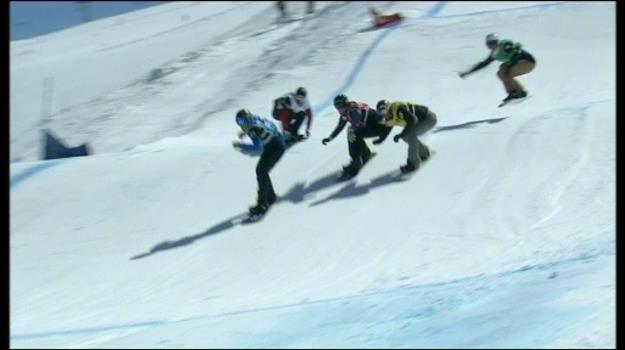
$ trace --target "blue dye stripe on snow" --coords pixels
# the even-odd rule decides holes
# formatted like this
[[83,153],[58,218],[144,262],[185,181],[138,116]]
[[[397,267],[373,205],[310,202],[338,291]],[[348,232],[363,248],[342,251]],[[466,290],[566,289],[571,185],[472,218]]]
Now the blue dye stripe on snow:
[[447,1],[440,1],[431,8],[430,9],[423,17],[424,18],[432,18],[438,15],[446,5],[447,3]]
[[[341,86],[320,104],[313,107],[314,114],[320,114],[333,103],[333,100],[336,95],[345,91],[352,85],[361,71],[370,55],[389,34],[397,28],[401,27],[401,22],[400,24],[384,29],[382,29],[383,31],[362,54],[354,67]],[[446,1],[439,1],[427,12],[423,16],[423,18],[430,18],[438,15],[448,2]]]
[[522,7],[511,8],[488,10],[466,13],[457,14],[453,15],[448,15],[436,16],[437,19],[458,17],[471,16],[483,15],[483,14],[504,12],[524,10],[535,8],[539,8],[544,9],[565,4],[570,4],[567,2],[560,2],[558,3],[551,3],[531,5],[526,6]]
[[[372,43],[363,53],[341,87],[334,92],[320,104],[313,107],[314,114],[319,114],[332,104],[334,96],[347,90],[354,82],[357,76],[361,71],[366,61],[371,53],[381,42],[385,38],[394,30],[401,26],[401,24],[385,29]],[[521,7],[489,10],[452,15],[439,15],[447,4],[447,1],[439,1],[434,5],[421,17],[422,19],[445,18],[480,15],[490,13],[523,10],[534,8],[540,8],[544,9],[565,4],[569,4],[569,2],[549,3],[532,5]]]
[[398,25],[395,26],[384,30],[384,31],[381,35],[377,37],[374,41],[365,51],[361,56],[356,64],[342,85],[336,90],[319,105],[313,107],[314,114],[319,114],[331,105],[335,96],[340,93],[346,91],[353,83],[362,69],[366,61],[371,53],[391,31],[399,27]]
[[[377,48],[384,38],[386,38],[393,30],[397,29],[400,25],[396,25],[394,26],[383,30],[383,31],[362,54],[354,67],[342,85],[335,91],[323,102],[319,105],[313,107],[314,114],[319,114],[332,104],[334,96],[346,90],[352,85],[364,66],[366,61],[375,48]],[[31,168],[27,169],[10,179],[10,186],[12,187],[41,172],[54,166],[60,163],[56,161],[54,162],[46,162],[36,165]],[[439,1],[422,17],[426,18],[430,18],[437,15],[447,3],[446,1]]]
[[499,272],[462,277],[446,281],[422,284],[400,286],[352,295],[335,297],[323,299],[247,309],[222,313],[201,315],[183,319],[173,320],[159,320],[77,329],[10,335],[11,340],[30,340],[39,338],[59,336],[74,336],[98,333],[114,330],[148,327],[154,328],[166,325],[198,320],[223,317],[297,307],[329,303],[340,301],[360,300],[375,296],[392,296],[402,293],[416,292],[426,290],[435,290],[439,288],[452,289],[459,285],[475,283],[476,281],[492,279],[498,280],[502,278],[530,272],[547,271],[556,268],[566,268],[571,265],[582,263],[587,263],[615,256],[616,248],[614,239],[607,241],[598,241],[573,255],[568,257],[558,258]]
[[60,336],[67,336],[98,333],[114,330],[142,327],[154,327],[170,323],[166,321],[159,320],[157,321],[153,321],[133,323],[118,325],[96,327],[80,329],[76,329],[63,331],[46,332],[25,334],[20,334],[12,335],[10,339],[17,340],[27,340],[47,337]]
[[11,178],[10,181],[10,188],[41,172],[48,169],[65,162],[65,160],[49,160],[40,163],[24,170]]

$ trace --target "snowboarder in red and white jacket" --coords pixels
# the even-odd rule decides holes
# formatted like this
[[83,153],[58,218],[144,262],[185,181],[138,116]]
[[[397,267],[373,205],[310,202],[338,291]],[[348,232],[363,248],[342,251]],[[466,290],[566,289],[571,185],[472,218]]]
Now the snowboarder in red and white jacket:
[[[309,136],[311,128],[313,116],[312,110],[307,95],[306,88],[300,87],[293,93],[288,93],[274,100],[272,114],[275,120],[280,120],[285,137],[287,142],[298,141]],[[305,118],[307,121],[305,135],[299,134],[299,130]]]

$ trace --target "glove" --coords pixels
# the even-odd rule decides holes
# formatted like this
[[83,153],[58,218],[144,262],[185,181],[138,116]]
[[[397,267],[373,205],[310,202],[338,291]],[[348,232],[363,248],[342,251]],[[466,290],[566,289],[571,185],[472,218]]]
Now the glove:
[[401,134],[398,134],[394,136],[393,139],[396,144],[400,139],[401,137]]
[[325,138],[322,140],[322,144],[324,145],[328,145],[326,144],[332,140],[329,138]]
[[310,137],[310,131],[308,130],[306,130],[306,134],[305,132],[306,137]]
[[384,140],[385,139],[379,138],[375,140],[372,143],[375,145],[381,144]]
[[464,72],[459,72],[458,74],[462,79],[466,79],[464,78],[466,77],[468,73]]

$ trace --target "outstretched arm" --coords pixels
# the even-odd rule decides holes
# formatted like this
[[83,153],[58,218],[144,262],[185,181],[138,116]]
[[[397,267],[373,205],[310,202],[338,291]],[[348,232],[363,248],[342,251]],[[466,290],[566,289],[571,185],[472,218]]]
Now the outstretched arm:
[[340,117],[339,122],[336,127],[333,131],[329,137],[323,139],[322,142],[325,145],[333,139],[342,131],[345,126],[347,122],[347,121]]
[[261,138],[258,134],[258,130],[253,127],[247,132],[241,131],[239,133],[239,139],[246,135],[252,140],[252,144],[239,141],[233,142],[233,146],[239,149],[245,153],[260,153],[263,149],[263,143]]
[[252,139],[253,143],[252,144],[244,143],[239,143],[234,146],[238,148],[245,152],[253,153],[257,153],[261,151],[262,151],[263,147],[262,141],[261,140],[257,138]]
[[480,62],[474,66],[469,70],[464,72],[460,72],[459,75],[462,79],[463,78],[469,74],[470,74],[487,66],[494,60],[490,54],[486,59]]
[[333,131],[330,136],[331,139],[335,138],[343,129],[345,126],[347,122],[347,121],[342,118],[339,121],[339,122]]

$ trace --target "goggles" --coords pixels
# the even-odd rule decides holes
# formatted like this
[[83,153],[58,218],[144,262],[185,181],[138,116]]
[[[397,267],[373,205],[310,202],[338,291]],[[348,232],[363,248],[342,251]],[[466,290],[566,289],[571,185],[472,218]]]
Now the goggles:
[[237,125],[242,126],[240,127],[247,125],[247,120],[245,118],[241,117],[240,118],[236,118],[236,121]]

